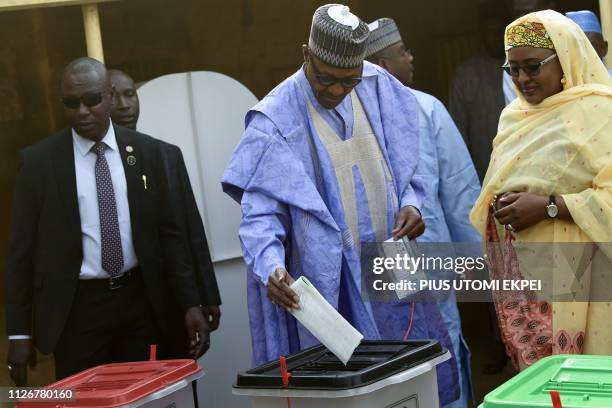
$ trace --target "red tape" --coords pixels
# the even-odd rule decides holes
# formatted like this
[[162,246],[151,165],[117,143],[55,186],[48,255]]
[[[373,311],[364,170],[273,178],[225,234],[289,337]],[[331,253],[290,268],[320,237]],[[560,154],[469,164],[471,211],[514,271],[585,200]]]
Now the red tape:
[[410,319],[409,326],[405,334],[403,341],[407,341],[409,337],[413,325],[414,317],[414,313],[415,305],[413,301],[411,304],[411,314]]
[[286,363],[286,359],[283,355],[279,358],[283,387],[287,388],[289,384],[289,380],[291,377],[291,373],[288,372]]
[[[288,387],[290,378],[291,378],[291,373],[289,373],[287,369],[286,359],[283,355],[279,359],[283,387],[286,388]],[[291,401],[290,397],[287,397],[287,404],[288,408],[291,408]]]
[[551,390],[550,393],[553,405],[553,408],[563,408],[562,405],[560,396],[559,392],[555,390]]
[[150,345],[150,361],[155,361],[156,359],[157,346],[155,344],[151,344],[153,345]]

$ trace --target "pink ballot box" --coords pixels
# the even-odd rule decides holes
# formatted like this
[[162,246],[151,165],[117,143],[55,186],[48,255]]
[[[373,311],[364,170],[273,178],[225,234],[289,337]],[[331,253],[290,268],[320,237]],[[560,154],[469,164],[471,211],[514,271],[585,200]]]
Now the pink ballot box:
[[35,402],[21,402],[16,406],[20,408],[51,407],[57,408],[114,407],[143,407],[152,408],[183,407],[190,408],[195,406],[191,383],[204,375],[203,371],[194,360],[157,360],[137,362],[108,364],[92,368],[47,386],[45,390],[55,390],[52,394],[55,398],[59,395],[72,397],[64,400],[56,399],[46,401],[42,398],[50,398],[51,393],[44,396],[42,392]]

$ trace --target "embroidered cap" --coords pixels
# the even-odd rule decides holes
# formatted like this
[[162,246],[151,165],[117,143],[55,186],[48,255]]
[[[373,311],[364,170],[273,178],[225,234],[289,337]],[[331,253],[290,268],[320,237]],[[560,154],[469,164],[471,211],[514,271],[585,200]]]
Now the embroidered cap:
[[527,47],[538,48],[555,49],[554,45],[550,37],[543,24],[536,22],[528,22],[524,21],[508,28],[506,32],[506,50],[517,47]]
[[394,20],[390,18],[381,18],[376,20],[368,25],[370,32],[367,42],[368,46],[367,45],[366,57],[369,57],[386,48],[392,45],[402,41],[400,33]]
[[336,4],[329,4],[320,7],[314,12],[309,41],[309,49],[312,54],[327,64],[340,68],[352,68],[360,66],[364,61],[369,31],[368,26],[356,16],[352,14],[347,6]]

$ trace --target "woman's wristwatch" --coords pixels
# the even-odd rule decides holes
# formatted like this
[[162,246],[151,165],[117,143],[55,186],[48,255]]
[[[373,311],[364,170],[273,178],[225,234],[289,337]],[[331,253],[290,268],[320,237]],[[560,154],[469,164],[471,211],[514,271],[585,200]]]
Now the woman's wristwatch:
[[556,199],[554,195],[550,195],[552,196],[549,196],[549,203],[546,207],[546,212],[549,218],[556,218],[558,214],[558,208],[556,204]]

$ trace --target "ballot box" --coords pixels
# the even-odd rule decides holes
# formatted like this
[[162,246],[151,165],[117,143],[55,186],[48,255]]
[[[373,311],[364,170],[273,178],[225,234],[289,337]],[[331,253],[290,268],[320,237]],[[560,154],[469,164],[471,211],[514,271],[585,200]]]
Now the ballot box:
[[195,406],[191,383],[205,374],[195,360],[154,360],[150,361],[108,364],[92,368],[47,386],[45,390],[55,390],[58,395],[61,390],[64,395],[71,393],[73,397],[65,400],[44,401],[44,398],[38,398],[36,402],[21,402],[17,406],[21,408],[49,407],[60,408],[120,407],[125,408],[145,407],[150,408],[191,408]]
[[[488,394],[479,408],[534,408],[538,407],[581,408],[612,408],[612,356],[592,355],[555,355],[542,359],[518,374]],[[552,401],[551,392],[558,393],[560,400],[554,405]]]
[[[435,341],[412,341],[362,341],[346,365],[322,346],[317,346],[286,357],[286,370],[281,370],[281,361],[275,361],[238,374],[236,382],[233,387],[233,393],[250,397],[253,407],[286,408],[289,404],[293,408],[327,407],[334,408],[368,408],[375,407],[396,408],[439,407],[436,373],[436,365],[450,358],[450,353]],[[285,377],[286,387],[283,383],[283,373]]]

